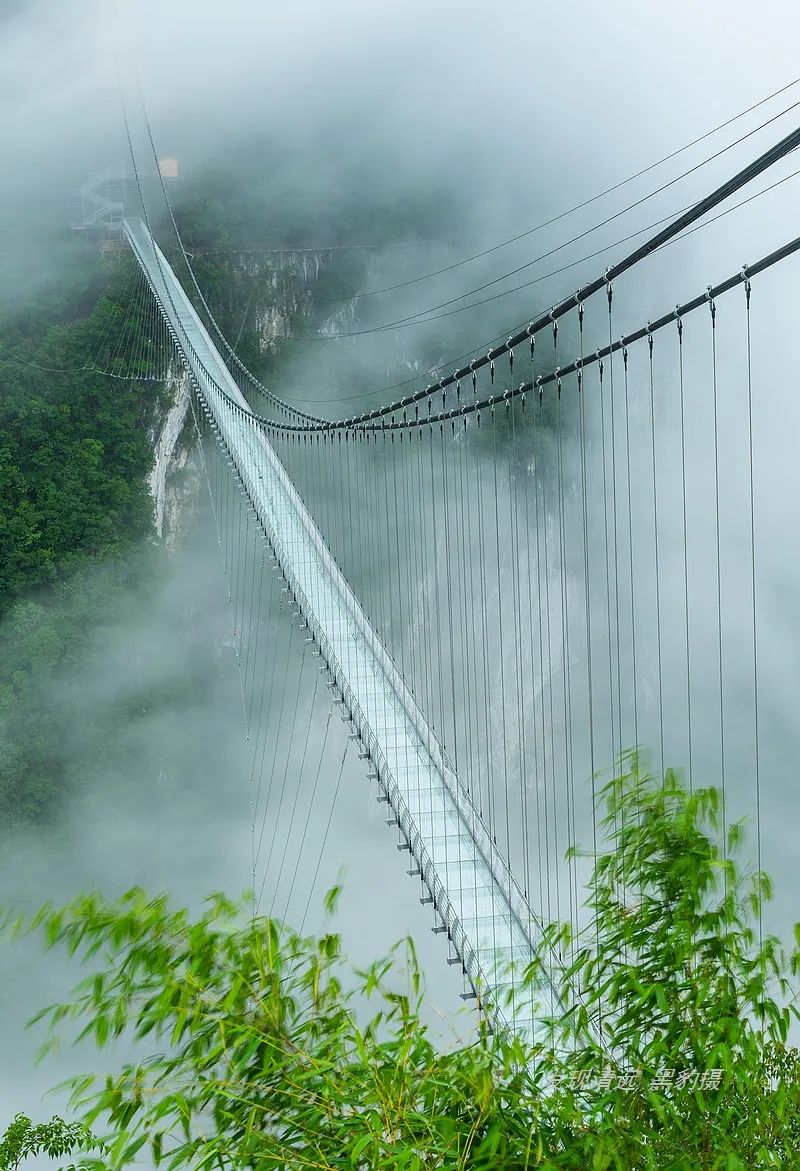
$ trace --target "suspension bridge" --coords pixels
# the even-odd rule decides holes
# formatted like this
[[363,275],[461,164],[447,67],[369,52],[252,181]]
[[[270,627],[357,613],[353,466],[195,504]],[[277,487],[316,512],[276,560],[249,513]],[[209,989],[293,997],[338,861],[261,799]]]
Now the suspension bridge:
[[[542,1019],[563,1008],[561,974],[571,959],[546,943],[545,925],[566,918],[579,939],[587,861],[564,856],[581,837],[596,854],[604,842],[597,818],[597,776],[614,768],[627,748],[645,747],[657,772],[674,763],[721,787],[724,811],[747,788],[756,816],[758,866],[761,860],[755,485],[752,316],[757,280],[797,257],[798,236],[650,319],[619,333],[615,296],[616,284],[780,162],[800,144],[800,129],[785,136],[571,295],[395,400],[346,419],[310,414],[268,389],[242,364],[218,327],[182,243],[160,174],[149,125],[134,135],[127,124],[141,207],[127,210],[124,229],[150,300],[139,359],[161,354],[172,379],[180,369],[191,384],[192,408],[230,590],[251,769],[254,888],[274,810],[273,776],[264,784],[268,736],[258,662],[276,678],[262,615],[264,565],[278,573],[287,616],[303,633],[303,650],[328,688],[394,835],[396,851],[464,976],[464,999],[475,999],[491,1020],[535,1043]],[[729,656],[752,665],[750,692],[730,712]],[[740,405],[733,447],[720,434],[722,383]],[[692,619],[701,594],[714,631]],[[536,955],[546,976],[530,982],[524,975]],[[284,774],[279,800],[292,799],[292,781]],[[278,851],[273,824],[267,855]],[[734,602],[725,577],[737,581]]]

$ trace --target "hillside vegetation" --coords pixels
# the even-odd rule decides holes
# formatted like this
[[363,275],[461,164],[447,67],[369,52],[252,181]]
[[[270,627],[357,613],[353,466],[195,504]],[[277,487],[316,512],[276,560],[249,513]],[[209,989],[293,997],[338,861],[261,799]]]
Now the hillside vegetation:
[[[133,258],[125,252],[102,255],[90,243],[58,241],[58,268],[45,292],[16,300],[7,294],[0,303],[0,683],[0,826],[6,829],[55,814],[68,795],[66,742],[73,717],[71,706],[60,703],[54,681],[67,679],[79,663],[91,660],[109,630],[147,612],[147,597],[159,567],[147,478],[152,462],[152,430],[169,402],[170,388],[152,381],[108,376],[151,372],[139,339],[150,309],[135,278]],[[252,175],[204,172],[178,189],[176,214],[187,248],[197,250],[196,267],[201,284],[226,335],[238,340],[238,353],[264,376],[279,371],[287,353],[285,344],[275,342],[265,354],[248,309],[253,297],[255,270],[258,297],[268,299],[276,276],[265,258],[245,272],[235,249],[255,243],[281,247],[354,239],[390,242],[433,232],[442,223],[435,198],[385,197],[367,184],[332,203],[276,184],[258,166]],[[315,317],[315,300],[350,295],[364,278],[363,257],[345,249],[323,270],[298,312]],[[82,728],[84,745],[91,744],[92,728]]]

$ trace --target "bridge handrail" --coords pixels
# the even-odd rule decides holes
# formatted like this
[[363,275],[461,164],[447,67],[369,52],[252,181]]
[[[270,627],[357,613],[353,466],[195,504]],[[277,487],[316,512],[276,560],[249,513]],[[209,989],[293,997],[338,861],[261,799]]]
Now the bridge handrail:
[[[432,760],[453,803],[466,827],[477,851],[488,868],[509,912],[526,938],[543,937],[543,929],[505,859],[491,837],[472,800],[460,782],[446,752],[354,594],[346,582],[280,461],[272,452],[270,462],[293,503],[325,571],[338,583],[338,591],[359,634],[368,644],[376,662],[397,699],[405,726]],[[459,914],[414,823],[413,818],[358,699],[335,656],[335,652],[300,583],[295,578],[292,595],[347,706],[347,710],[377,770],[382,774],[381,781],[453,945],[474,985],[490,998],[500,972],[485,972],[461,922]],[[178,337],[157,288],[153,285],[134,227],[126,222],[125,230],[188,371],[207,413],[212,410],[207,393],[211,390],[237,419],[252,427],[253,418],[243,401],[238,403],[219,384],[184,330]],[[237,468],[243,487],[256,512],[256,488],[219,430],[215,427],[220,442]],[[266,535],[281,570],[291,574],[291,558],[275,533]],[[549,979],[544,986],[553,1004],[561,1002],[558,991]],[[500,1023],[509,1024],[500,1005],[491,1002],[491,1011]],[[157,246],[148,233],[161,276],[165,277]],[[265,436],[260,436],[269,457],[271,450]],[[524,994],[531,999],[537,992],[532,986]],[[195,364],[202,375],[203,386],[194,373]],[[175,321],[180,320],[177,308],[171,300]],[[562,964],[552,947],[554,965]],[[515,1016],[520,1014],[521,1004],[517,1002]]]

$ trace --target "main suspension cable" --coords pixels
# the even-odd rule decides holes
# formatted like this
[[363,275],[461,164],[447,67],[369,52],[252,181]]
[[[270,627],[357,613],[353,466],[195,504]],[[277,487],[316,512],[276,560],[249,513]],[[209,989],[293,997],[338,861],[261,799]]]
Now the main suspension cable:
[[[321,304],[335,304],[362,300],[411,286],[455,270],[473,261],[490,255],[561,221],[640,178],[731,125],[792,88],[800,82],[798,77],[747,108],[622,180],[560,213],[497,244],[447,265],[402,282],[363,292],[350,297],[329,298],[321,300]],[[793,106],[781,112],[787,113]]]

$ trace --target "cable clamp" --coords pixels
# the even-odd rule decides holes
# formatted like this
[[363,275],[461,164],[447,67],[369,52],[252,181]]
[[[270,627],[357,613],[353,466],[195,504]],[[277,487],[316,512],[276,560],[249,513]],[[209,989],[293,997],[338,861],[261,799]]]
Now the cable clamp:
[[605,271],[603,279],[604,279],[606,286],[608,305],[610,315],[613,296],[613,285],[609,276],[612,268],[607,268]]
[[707,288],[705,295],[705,299],[708,301],[712,319],[712,327],[715,323],[716,307],[711,284]]
[[747,299],[749,304],[751,289],[751,282],[748,273],[748,265],[745,263],[742,267],[741,274]]

